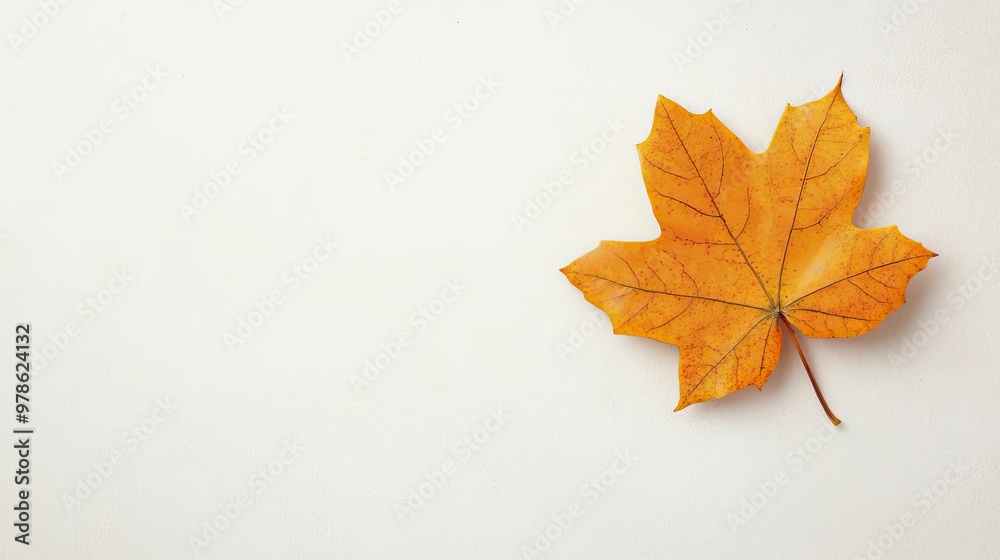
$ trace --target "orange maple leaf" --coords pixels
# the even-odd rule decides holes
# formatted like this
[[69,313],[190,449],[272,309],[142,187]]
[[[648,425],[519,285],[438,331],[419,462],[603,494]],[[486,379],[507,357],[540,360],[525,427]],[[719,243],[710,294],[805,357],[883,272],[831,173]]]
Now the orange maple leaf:
[[762,387],[779,360],[781,341],[779,323],[783,323],[792,337],[823,407],[833,422],[839,423],[824,401],[791,326],[809,337],[852,337],[871,330],[905,301],[904,293],[909,280],[936,254],[901,234],[895,226],[864,230],[853,225],[851,216],[863,192],[868,162],[869,128],[862,128],[843,98],[840,81],[826,97],[797,107],[787,106],[766,152],[754,153],[710,112],[693,114],[663,96],[659,98],[650,135],[638,148],[646,190],[662,233],[657,239],[643,242],[602,241],[598,247],[561,270],[569,280],[610,317],[615,333],[647,337],[680,347],[678,410],[750,386]]

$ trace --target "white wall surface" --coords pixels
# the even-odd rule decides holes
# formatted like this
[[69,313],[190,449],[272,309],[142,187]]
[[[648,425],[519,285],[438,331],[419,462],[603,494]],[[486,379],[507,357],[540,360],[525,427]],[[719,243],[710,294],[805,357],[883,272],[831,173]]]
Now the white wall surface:
[[[68,2],[50,17],[36,16],[46,1],[8,0],[0,5],[0,311],[4,370],[13,371],[14,325],[30,321],[33,330],[31,546],[14,543],[13,378],[0,382],[0,558],[37,559],[533,558],[538,546],[542,558],[996,558],[1000,553],[999,272],[982,266],[1000,259],[998,121],[1000,7],[990,1],[562,1],[565,20],[554,20],[560,1],[407,0],[370,42],[348,57],[344,49],[388,2],[249,0],[220,15],[213,0]],[[910,283],[907,303],[867,336],[843,340],[807,339],[804,346],[841,426],[830,428],[790,343],[764,391],[748,390],[676,413],[678,350],[650,340],[618,336],[557,270],[604,239],[641,240],[656,236],[634,145],[647,137],[658,93],[698,113],[710,108],[755,151],[765,148],[785,103],[800,104],[828,92],[843,70],[845,98],[871,133],[871,172],[855,221],[869,227],[893,224],[940,255]],[[572,184],[520,232],[510,218],[565,170]],[[436,136],[435,150],[393,192],[384,178],[420,142]],[[603,133],[609,119],[624,129],[584,170],[576,151]],[[105,120],[108,133],[78,162],[67,154]],[[204,186],[234,161],[241,171],[219,192]],[[225,342],[245,318],[259,325],[238,345]],[[278,301],[261,325],[253,311],[277,290]],[[254,135],[271,142],[253,157],[240,145]],[[386,366],[358,389],[368,359]],[[377,357],[402,334],[407,343],[395,357]],[[452,303],[434,303],[457,280]],[[197,202],[205,208],[185,217],[180,206]],[[46,22],[33,34],[22,17]],[[338,245],[329,254],[317,244],[328,238]],[[478,106],[459,118],[453,105]]]

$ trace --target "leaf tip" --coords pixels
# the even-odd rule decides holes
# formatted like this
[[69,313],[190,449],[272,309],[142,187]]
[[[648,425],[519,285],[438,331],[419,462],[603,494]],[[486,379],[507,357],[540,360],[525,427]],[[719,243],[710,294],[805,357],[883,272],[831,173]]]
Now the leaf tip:
[[679,396],[678,402],[674,410],[675,413],[695,403],[690,400],[690,394],[686,395],[683,394],[683,388],[682,392]]
[[835,97],[841,94],[842,85],[843,81],[843,72],[841,72],[837,82],[833,88],[821,99],[826,99],[833,95]]
[[661,94],[657,94],[657,100],[656,107],[654,111],[654,119],[658,115],[660,111],[668,112],[671,101],[670,99]]

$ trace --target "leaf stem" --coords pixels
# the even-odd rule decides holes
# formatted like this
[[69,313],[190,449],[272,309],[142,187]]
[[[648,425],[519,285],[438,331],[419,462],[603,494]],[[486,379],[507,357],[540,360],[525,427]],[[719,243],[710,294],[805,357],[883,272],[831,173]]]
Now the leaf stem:
[[784,324],[790,335],[810,380],[816,394],[825,412],[834,426],[838,426],[841,422],[833,413],[829,407],[822,394],[795,334],[792,326],[782,313],[777,314]]

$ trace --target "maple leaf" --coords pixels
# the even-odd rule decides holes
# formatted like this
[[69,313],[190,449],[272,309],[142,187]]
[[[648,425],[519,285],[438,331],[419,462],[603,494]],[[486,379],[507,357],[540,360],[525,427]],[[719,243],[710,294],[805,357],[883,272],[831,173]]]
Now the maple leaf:
[[869,128],[860,128],[838,85],[823,98],[797,107],[786,106],[767,151],[755,154],[710,111],[694,115],[665,97],[659,97],[650,136],[638,146],[645,186],[662,234],[655,240],[639,242],[606,241],[561,270],[589,301],[609,314],[615,333],[646,337],[680,347],[678,410],[753,385],[761,389],[779,360],[781,341],[780,323],[785,325],[797,348],[821,403],[834,424],[840,423],[825,403],[791,326],[809,337],[840,338],[866,334],[903,303],[907,283],[936,254],[901,234],[896,226],[864,230],[853,225],[851,217],[863,191],[868,163]]

